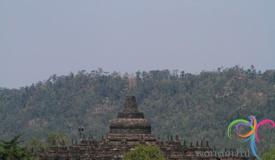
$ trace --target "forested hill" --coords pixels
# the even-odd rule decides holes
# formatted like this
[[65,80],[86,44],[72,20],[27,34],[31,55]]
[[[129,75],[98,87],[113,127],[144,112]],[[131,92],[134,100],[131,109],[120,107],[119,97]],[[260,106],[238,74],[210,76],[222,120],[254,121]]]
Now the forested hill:
[[[50,132],[60,131],[73,136],[77,136],[77,129],[82,125],[89,133],[99,137],[108,131],[109,120],[115,117],[117,113],[120,109],[126,95],[135,95],[138,101],[140,110],[144,112],[146,116],[152,123],[153,130],[154,134],[165,138],[169,135],[179,135],[186,140],[207,139],[218,146],[230,146],[240,144],[226,138],[226,131],[228,123],[236,118],[246,118],[251,114],[256,115],[258,119],[267,118],[275,120],[275,70],[266,71],[262,73],[257,71],[253,68],[249,69],[244,69],[236,67],[207,72],[202,72],[196,75],[179,71],[170,71],[166,70],[145,72],[137,72],[135,76],[123,75],[115,72],[109,73],[99,70],[89,72],[81,71],[76,74],[72,74],[65,76],[59,76],[53,75],[47,80],[27,87],[23,87],[19,89],[0,89],[0,139],[10,137],[20,133],[27,138],[36,137],[43,138]],[[263,128],[261,132],[263,140],[261,145],[266,146],[266,142],[275,144],[275,131],[271,131]]]

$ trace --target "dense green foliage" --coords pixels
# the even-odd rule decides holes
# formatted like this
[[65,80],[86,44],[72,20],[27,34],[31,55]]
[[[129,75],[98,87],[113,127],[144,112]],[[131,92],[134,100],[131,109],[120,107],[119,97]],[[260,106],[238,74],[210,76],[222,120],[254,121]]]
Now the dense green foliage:
[[274,160],[275,158],[275,148],[272,149],[268,151],[263,154],[262,160]]
[[[48,80],[18,89],[0,89],[0,139],[8,138],[17,134],[22,133],[25,139],[29,139],[33,137],[39,138],[45,138],[49,132],[63,132],[74,138],[78,136],[78,128],[82,127],[86,128],[85,135],[91,134],[99,138],[108,131],[109,120],[115,117],[117,113],[121,108],[125,95],[131,94],[136,96],[141,110],[144,112],[146,117],[152,122],[153,132],[158,136],[165,138],[170,135],[179,135],[187,141],[205,139],[210,140],[210,143],[218,146],[235,147],[241,143],[230,140],[226,137],[226,129],[228,124],[235,118],[246,118],[251,114],[257,115],[258,120],[266,118],[275,120],[275,71],[272,70],[261,73],[252,68],[246,70],[236,66],[232,68],[220,69],[216,71],[201,72],[200,74],[192,74],[183,72],[163,70],[161,71],[137,72],[135,77],[126,74],[122,75],[116,72],[110,73],[106,73],[101,70],[93,71],[89,72],[81,71],[76,74],[72,73],[66,76],[59,76],[53,75]],[[258,147],[265,150],[270,145],[275,143],[274,131],[263,128],[260,132],[262,140]]]
[[134,148],[126,153],[125,154],[123,159],[126,160],[165,160],[165,159],[164,155],[163,155],[158,147],[154,146],[139,145]]
[[16,136],[12,139],[7,141],[0,141],[0,159],[3,160],[32,160],[31,154],[23,147],[18,144],[20,143],[19,138],[21,136]]
[[45,142],[41,141],[43,140],[36,139],[32,139],[28,141],[26,145],[25,143],[25,146],[27,150],[31,155],[33,159],[31,160],[37,160],[41,159],[39,157],[41,154],[42,153],[48,149],[49,145]]
[[39,155],[45,151],[50,147],[56,146],[60,146],[71,145],[69,141],[69,140],[68,136],[62,133],[53,132],[53,133],[48,134],[47,139],[45,140],[38,139],[34,138],[30,139],[25,145],[26,150],[30,153],[33,159],[34,160],[39,160]]
[[12,138],[13,139],[7,141],[5,140],[0,140],[0,160],[40,160],[39,155],[45,151],[50,147],[55,146],[59,146],[70,145],[68,137],[64,134],[62,133],[58,133],[54,132],[56,133],[50,133],[45,141],[33,138],[26,143],[22,145],[22,143],[20,146],[21,139],[20,141],[20,136],[16,136]]

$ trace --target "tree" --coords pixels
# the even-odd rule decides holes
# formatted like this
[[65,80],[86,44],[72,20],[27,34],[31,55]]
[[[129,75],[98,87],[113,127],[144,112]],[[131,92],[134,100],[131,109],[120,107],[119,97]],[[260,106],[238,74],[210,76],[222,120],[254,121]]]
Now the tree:
[[271,150],[264,153],[262,157],[262,160],[271,160],[275,159],[275,148],[271,149]]
[[26,148],[31,154],[33,158],[33,160],[39,160],[39,155],[44,152],[48,149],[48,144],[40,140],[34,138],[32,139],[26,144]]
[[57,133],[58,132],[54,133],[50,133],[47,138],[47,144],[50,146],[61,146],[68,145],[70,141],[69,140],[68,136],[62,133]]
[[141,145],[137,145],[136,147],[127,152],[124,156],[124,160],[165,160],[164,156],[158,147],[154,146]]
[[1,140],[0,143],[0,159],[7,160],[31,160],[32,158],[30,153],[23,147],[19,146],[20,140],[19,142],[20,136],[15,136],[14,138],[8,141]]

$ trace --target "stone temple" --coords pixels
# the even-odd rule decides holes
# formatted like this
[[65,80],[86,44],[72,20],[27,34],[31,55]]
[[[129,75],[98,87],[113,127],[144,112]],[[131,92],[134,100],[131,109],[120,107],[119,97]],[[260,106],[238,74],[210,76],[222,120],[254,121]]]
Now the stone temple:
[[167,140],[161,140],[153,136],[151,132],[151,126],[148,120],[145,118],[143,113],[138,110],[136,99],[134,96],[127,96],[124,106],[123,111],[118,113],[117,117],[111,121],[109,133],[108,133],[100,140],[96,140],[92,138],[82,138],[79,143],[68,146],[60,146],[52,147],[46,152],[41,154],[41,159],[44,160],[123,160],[123,154],[133,148],[138,144],[153,145],[158,146],[165,156],[167,160],[247,160],[251,159],[249,156],[249,152],[238,152],[233,149],[226,150],[222,152],[217,152],[212,148],[209,145],[208,141],[198,141],[187,146],[185,142],[180,139],[179,136],[171,137]]

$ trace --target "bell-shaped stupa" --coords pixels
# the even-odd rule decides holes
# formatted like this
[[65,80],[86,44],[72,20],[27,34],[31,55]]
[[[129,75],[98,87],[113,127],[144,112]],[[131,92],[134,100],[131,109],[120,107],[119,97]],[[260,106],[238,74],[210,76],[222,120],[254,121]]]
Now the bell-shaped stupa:
[[144,118],[144,114],[138,110],[136,99],[134,96],[127,96],[125,101],[123,111],[118,113],[118,114],[117,118],[111,121],[110,130],[110,134],[151,134],[151,126],[149,122]]

